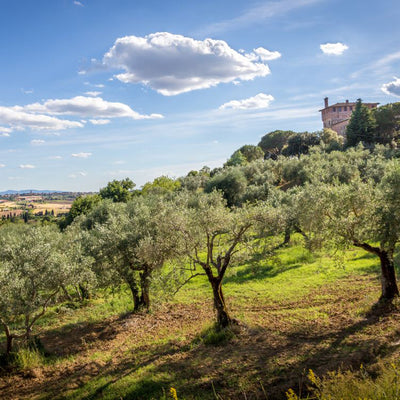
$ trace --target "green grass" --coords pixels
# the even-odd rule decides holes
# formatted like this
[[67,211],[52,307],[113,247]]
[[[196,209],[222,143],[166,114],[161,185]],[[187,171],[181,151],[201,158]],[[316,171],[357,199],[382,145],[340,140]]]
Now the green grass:
[[[35,397],[43,399],[170,399],[169,387],[177,388],[179,400],[204,400],[219,398],[265,398],[264,391],[268,392],[271,399],[279,398],[269,392],[271,387],[289,385],[295,370],[295,383],[308,367],[317,367],[320,359],[331,360],[338,355],[337,368],[341,362],[364,356],[364,349],[372,348],[383,357],[392,353],[383,347],[388,340],[395,342],[400,335],[395,318],[381,326],[380,321],[364,323],[365,316],[379,296],[379,260],[360,250],[351,250],[346,252],[341,263],[327,253],[312,254],[295,241],[292,246],[280,249],[272,256],[254,256],[244,263],[229,269],[223,283],[223,289],[231,316],[239,320],[238,329],[217,331],[212,324],[213,320],[211,287],[204,276],[197,277],[179,291],[173,300],[159,307],[156,302],[157,292],[153,294],[156,309],[150,315],[126,316],[132,309],[132,300],[126,286],[114,292],[103,292],[82,307],[67,303],[52,308],[38,326],[46,346],[46,338],[57,338],[61,344],[75,334],[86,335],[77,338],[76,350],[65,349],[63,355],[46,357],[31,353],[21,354],[20,365],[46,369],[49,377],[57,371],[70,368],[69,372],[55,378],[51,385],[44,384]],[[109,323],[120,330],[110,333],[106,341],[95,336],[92,343],[90,334],[106,332]],[[356,284],[361,284],[361,296],[353,295]],[[332,374],[331,379],[339,379]]]
[[[300,245],[296,245],[291,247],[279,249],[273,257],[265,257],[255,256],[252,261],[243,264],[229,269],[223,282],[224,295],[233,303],[254,300],[266,304],[298,299],[319,287],[351,275],[361,275],[371,273],[377,273],[379,269],[379,262],[377,257],[367,254],[361,250],[353,250],[346,253],[345,258],[345,266],[338,266],[336,260],[327,254],[313,254]],[[201,276],[195,278],[178,292],[175,301],[181,303],[190,303],[196,300],[200,301],[209,298],[211,289],[206,277]]]

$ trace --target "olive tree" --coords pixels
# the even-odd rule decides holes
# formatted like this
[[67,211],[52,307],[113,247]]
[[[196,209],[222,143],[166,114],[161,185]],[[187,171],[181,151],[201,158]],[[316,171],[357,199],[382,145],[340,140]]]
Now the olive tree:
[[84,219],[80,220],[81,226],[86,227],[85,236],[85,242],[88,253],[96,259],[95,268],[96,272],[103,284],[109,285],[123,281],[128,285],[131,291],[135,310],[150,308],[150,282],[155,271],[160,270],[164,263],[171,255],[174,242],[169,240],[169,233],[163,236],[159,228],[158,221],[169,217],[162,198],[146,196],[133,198],[128,204],[104,202]]
[[387,164],[381,183],[374,184],[372,180],[365,180],[357,179],[347,184],[319,184],[307,185],[297,199],[301,226],[323,242],[333,241],[358,247],[379,257],[381,274],[381,300],[390,300],[399,295],[394,266],[394,253],[400,234],[400,166],[397,160]]
[[[213,192],[209,195],[201,194],[190,196],[183,194],[177,201],[176,208],[168,221],[169,230],[177,242],[181,243],[179,247],[182,255],[188,258],[194,267],[193,276],[206,275],[212,289],[214,304],[217,316],[217,325],[222,328],[232,324],[232,319],[229,314],[223,293],[222,286],[223,280],[227,270],[233,263],[234,256],[240,251],[241,246],[246,240],[253,223],[252,209],[243,208],[230,210],[219,192]],[[197,266],[201,268],[202,272],[197,272]]]
[[23,339],[29,343],[34,324],[44,315],[48,307],[59,291],[62,285],[68,283],[68,259],[66,254],[61,250],[62,234],[49,226],[35,227],[25,225],[8,225],[0,228],[0,283],[1,287],[0,296],[0,322],[3,327],[7,340],[5,353],[9,354],[12,349],[14,339]]

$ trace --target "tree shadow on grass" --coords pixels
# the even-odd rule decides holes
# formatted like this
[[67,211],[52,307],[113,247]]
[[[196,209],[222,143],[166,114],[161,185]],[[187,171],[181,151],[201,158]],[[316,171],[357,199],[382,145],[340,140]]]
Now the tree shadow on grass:
[[229,274],[224,279],[224,283],[243,283],[254,280],[262,280],[275,277],[282,273],[302,267],[304,263],[310,262],[308,255],[301,255],[285,262],[282,262],[280,258],[275,253],[267,254],[259,254],[255,253],[246,263],[246,265],[243,269],[238,269],[234,267],[229,270]]
[[[311,368],[317,375],[322,376],[333,370],[352,368],[358,370],[361,364],[367,366],[374,363],[382,356],[388,356],[400,349],[399,339],[400,331],[391,329],[397,324],[392,317],[394,312],[400,317],[399,309],[390,307],[377,309],[373,307],[366,317],[355,322],[350,319],[344,322],[339,318],[335,327],[335,316],[331,327],[326,331],[316,329],[310,321],[278,334],[271,328],[259,327],[255,329],[246,329],[233,340],[224,346],[211,346],[199,345],[159,364],[151,373],[156,375],[168,373],[170,377],[169,385],[176,387],[183,398],[207,398],[206,393],[212,398],[214,389],[225,399],[242,398],[245,392],[247,399],[265,399],[264,389],[268,394],[268,400],[276,400],[285,398],[285,392],[290,388],[304,393],[307,372]],[[381,331],[385,326],[390,328],[386,335],[374,334]],[[132,390],[127,398],[136,398],[136,391]]]

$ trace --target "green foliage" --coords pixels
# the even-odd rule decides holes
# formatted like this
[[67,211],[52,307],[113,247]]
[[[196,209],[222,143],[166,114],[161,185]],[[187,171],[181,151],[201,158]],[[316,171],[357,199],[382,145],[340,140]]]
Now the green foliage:
[[264,159],[264,153],[261,147],[252,145],[243,145],[240,149],[236,150],[228,160],[225,165],[228,166],[232,166],[245,165],[250,162],[260,159]]
[[245,165],[247,162],[246,158],[239,149],[232,154],[232,155],[227,161],[225,164],[225,166],[238,166]]
[[[33,327],[39,318],[43,316],[51,302],[59,291],[62,285],[67,285],[72,278],[68,256],[63,249],[63,236],[51,226],[32,226],[25,224],[23,225],[10,225],[0,228],[0,284],[2,288],[0,292],[0,321],[8,337],[23,338],[28,342]],[[25,330],[22,334],[10,331],[11,327]]]
[[229,207],[241,204],[241,199],[245,192],[247,184],[247,181],[242,171],[238,169],[227,169],[221,173],[216,175],[207,182],[205,189],[205,193],[210,193],[215,190],[221,191],[223,195],[226,200]]
[[[400,396],[400,371],[398,365],[393,363],[390,365],[383,366],[379,372],[379,376],[375,378],[367,372],[362,365],[360,370],[355,372],[351,371],[345,371],[331,372],[324,378],[317,377],[311,369],[309,372],[308,377],[311,384],[310,389],[312,398],[319,400],[325,400],[329,399],[336,400],[344,399],[349,400],[358,400],[362,399],[371,400],[398,400]],[[286,398],[293,400],[300,400],[291,389]]]
[[258,145],[264,152],[266,157],[271,157],[275,158],[277,155],[281,154],[283,149],[288,145],[288,142],[291,136],[295,135],[296,133],[292,131],[275,130],[264,135]]
[[95,205],[101,201],[101,197],[95,193],[94,195],[78,196],[73,202],[70,210],[66,218],[61,223],[61,228],[65,229],[69,225],[73,222],[74,219],[83,214],[87,214],[91,210],[93,209]]
[[148,182],[142,187],[141,193],[144,195],[150,195],[148,194],[157,195],[163,195],[179,190],[181,186],[181,182],[179,180],[175,180],[166,176],[160,176],[162,177],[155,178],[152,183]]
[[131,198],[132,194],[132,189],[136,186],[134,182],[128,178],[119,181],[118,180],[114,180],[108,183],[106,187],[100,189],[99,194],[102,199],[110,199],[114,202],[127,202]]
[[320,135],[321,144],[325,146],[324,147],[327,152],[336,151],[342,150],[344,142],[344,138],[342,136],[338,135],[336,131],[333,130],[325,127]]
[[356,105],[346,129],[346,147],[356,146],[359,142],[370,145],[374,143],[374,134],[376,127],[376,122],[374,117],[370,109],[364,105],[362,103],[361,99],[358,99]]
[[288,140],[287,147],[283,148],[282,154],[286,156],[299,156],[302,154],[308,154],[310,147],[318,145],[320,142],[319,134],[315,133],[304,132],[302,133],[298,133],[291,136]]
[[389,104],[373,109],[372,112],[376,122],[376,127],[374,137],[374,142],[382,144],[388,144],[392,146],[396,146],[399,138],[400,132],[400,102],[397,103]]

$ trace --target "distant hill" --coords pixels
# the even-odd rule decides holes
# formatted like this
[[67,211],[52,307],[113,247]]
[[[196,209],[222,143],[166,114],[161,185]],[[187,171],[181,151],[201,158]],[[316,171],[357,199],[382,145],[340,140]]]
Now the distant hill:
[[9,190],[0,192],[0,195],[4,195],[21,194],[28,194],[32,193],[37,194],[41,194],[60,193],[68,193],[68,192],[53,190],[40,190],[28,189],[26,190]]

